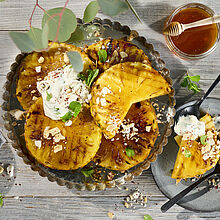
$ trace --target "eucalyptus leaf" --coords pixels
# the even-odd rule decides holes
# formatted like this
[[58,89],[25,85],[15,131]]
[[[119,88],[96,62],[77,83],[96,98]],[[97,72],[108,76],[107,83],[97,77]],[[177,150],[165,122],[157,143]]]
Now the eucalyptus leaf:
[[27,32],[26,33],[22,32],[21,32],[11,31],[13,32],[9,32],[9,34],[12,39],[16,45],[21,51],[22,52],[28,53],[34,51],[35,47],[35,45],[33,41]]
[[67,54],[69,58],[70,62],[72,66],[76,72],[82,72],[83,70],[83,61],[81,55],[76,51],[71,51],[67,52]]
[[89,3],[86,8],[84,12],[83,22],[84,21],[86,23],[87,23],[93,20],[98,12],[99,8],[100,9],[99,5],[97,1],[93,1]]
[[84,33],[82,29],[78,26],[77,27],[73,33],[72,33],[70,38],[65,42],[69,43],[74,43],[75,42],[84,40]]
[[102,11],[105,15],[112,16],[116,16],[122,13],[127,11],[129,8],[127,4],[122,0],[97,0],[100,7]]
[[34,50],[37,51],[48,47],[48,39],[46,34],[43,39],[42,35],[43,37],[43,31],[41,29],[37,28],[31,27],[28,33],[28,34],[32,40],[34,44]]
[[0,0],[0,2],[4,2],[6,0]]
[[43,46],[44,44],[44,48],[47,48],[48,46],[48,41],[49,27],[47,22],[42,29],[42,37],[41,35]]
[[56,8],[46,11],[48,12],[44,14],[42,21],[42,28],[44,27],[47,22],[49,30],[48,36],[49,40],[55,40],[57,33],[59,27],[58,38],[57,40],[60,42],[64,42],[68,40],[73,32],[75,31],[77,24],[77,22],[75,14],[69,9],[65,8],[61,19],[60,22],[60,28],[59,25],[59,21],[60,17],[57,15],[64,9],[62,8]]

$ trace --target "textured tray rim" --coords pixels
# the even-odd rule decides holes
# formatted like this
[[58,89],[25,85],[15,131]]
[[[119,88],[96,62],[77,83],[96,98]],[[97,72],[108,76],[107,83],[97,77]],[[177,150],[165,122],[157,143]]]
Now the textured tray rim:
[[[103,190],[106,188],[111,188],[123,184],[127,181],[131,181],[135,176],[141,175],[143,171],[149,169],[151,163],[156,161],[158,155],[162,153],[164,146],[168,143],[168,138],[172,132],[171,128],[174,122],[173,118],[175,114],[174,105],[175,107],[174,89],[172,88],[172,91],[169,96],[170,102],[170,120],[166,124],[166,130],[164,133],[163,137],[156,147],[156,148],[145,162],[144,162],[134,170],[127,174],[117,179],[111,181],[100,183],[76,183],[65,180],[50,174],[42,170],[36,162],[31,159],[30,155],[26,155],[22,150],[18,142],[13,130],[13,125],[11,124],[10,105],[10,92],[13,79],[17,73],[17,69],[20,64],[21,60],[26,56],[22,53],[16,56],[15,61],[11,66],[10,71],[7,75],[7,79],[4,87],[5,91],[3,94],[3,98],[4,102],[2,106],[3,111],[5,111],[3,118],[5,121],[4,126],[7,131],[7,136],[12,142],[12,147],[16,149],[18,156],[22,158],[25,164],[29,165],[33,171],[38,171],[39,175],[43,177],[47,177],[49,181],[53,182],[56,181],[58,185],[65,186],[69,188],[73,188],[74,187],[79,190],[84,190],[86,189],[90,191],[99,190]],[[158,61],[162,67],[161,66],[161,71],[165,79],[169,82],[172,87],[172,81],[169,70],[165,66],[165,62],[160,58],[160,54],[155,50],[152,44],[147,43],[145,37],[141,36],[135,31],[138,35],[136,39],[140,43],[145,46],[146,44],[150,47],[153,54],[154,59]],[[113,28],[126,34],[130,35],[132,30],[127,26],[123,26],[118,22],[113,22],[108,19],[104,19],[96,18],[88,24],[98,24],[107,27]],[[77,19],[79,24],[83,24],[82,19]]]

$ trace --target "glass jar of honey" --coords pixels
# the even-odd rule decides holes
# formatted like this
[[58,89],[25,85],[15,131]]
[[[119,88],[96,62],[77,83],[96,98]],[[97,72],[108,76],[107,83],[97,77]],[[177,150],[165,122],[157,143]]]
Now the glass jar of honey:
[[[185,30],[183,33],[178,36],[171,36],[165,35],[165,39],[168,47],[173,53],[180,57],[184,59],[198,59],[203,58],[210,54],[216,48],[219,41],[220,36],[219,31],[219,24],[210,24],[212,25],[207,25],[193,28]],[[215,15],[214,11],[204,5],[197,3],[192,3],[185,5],[181,6],[174,10],[172,14],[168,18],[166,22],[165,27],[169,25],[172,22],[176,21],[180,23],[185,24],[193,22],[207,18]]]

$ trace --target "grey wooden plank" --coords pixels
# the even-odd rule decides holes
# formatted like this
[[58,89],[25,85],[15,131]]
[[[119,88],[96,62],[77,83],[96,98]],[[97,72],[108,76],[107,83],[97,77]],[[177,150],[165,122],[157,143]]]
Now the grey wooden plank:
[[220,219],[220,212],[210,213],[194,213],[175,206],[168,212],[161,214],[160,207],[166,200],[164,197],[152,197],[148,199],[147,207],[143,207],[140,205],[133,205],[137,208],[133,209],[134,208],[126,209],[123,204],[125,198],[121,197],[117,197],[113,196],[103,200],[102,198],[98,197],[77,197],[73,196],[71,197],[61,197],[53,198],[37,197],[31,198],[27,197],[15,198],[4,198],[4,207],[0,213],[0,217],[4,219],[4,217],[10,215],[10,219],[19,219],[19,217],[30,220],[35,219],[72,219],[77,220],[92,219],[109,219],[107,215],[108,212],[111,212],[115,214],[115,219],[126,220],[142,220],[144,215],[147,214],[151,215],[155,220],[163,220],[186,219]]

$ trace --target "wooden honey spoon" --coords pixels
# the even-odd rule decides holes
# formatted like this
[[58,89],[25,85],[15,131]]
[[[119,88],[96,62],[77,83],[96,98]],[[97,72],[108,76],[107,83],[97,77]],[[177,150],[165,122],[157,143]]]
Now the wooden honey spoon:
[[172,22],[163,30],[163,34],[171,36],[177,36],[179,35],[186,30],[192,28],[207,25],[215,23],[219,23],[220,21],[220,15],[216,15],[218,16],[215,16],[204,19],[194,22],[186,24],[182,24],[178,22]]

